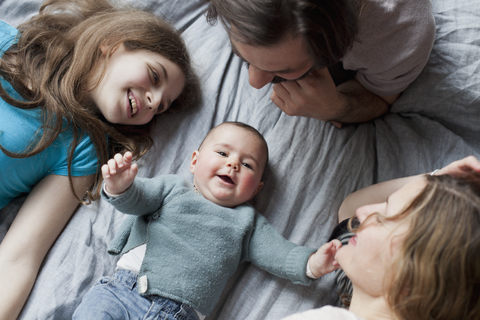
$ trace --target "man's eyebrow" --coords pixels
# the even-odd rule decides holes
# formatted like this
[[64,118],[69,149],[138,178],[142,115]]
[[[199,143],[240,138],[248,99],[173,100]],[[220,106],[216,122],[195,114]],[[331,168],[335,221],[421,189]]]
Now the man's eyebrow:
[[[230,42],[230,43],[233,53],[238,56],[241,60],[249,64],[247,65],[250,65],[250,63],[243,58],[238,51],[231,41]],[[286,69],[282,70],[276,71],[260,70],[262,71],[270,73],[277,73],[281,74],[284,73],[289,73],[297,71],[298,70],[289,69]],[[307,75],[314,68],[312,67],[303,75],[297,79],[295,80],[299,80]]]

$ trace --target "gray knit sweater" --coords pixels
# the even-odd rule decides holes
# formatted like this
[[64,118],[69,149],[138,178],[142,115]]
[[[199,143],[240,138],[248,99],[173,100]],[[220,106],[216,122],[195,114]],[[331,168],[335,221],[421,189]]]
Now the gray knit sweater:
[[108,250],[112,255],[122,254],[138,246],[146,243],[146,251],[139,275],[139,279],[147,280],[147,286],[142,289],[141,295],[157,295],[185,303],[206,315],[211,312],[228,280],[236,270],[240,263],[248,261],[275,275],[289,279],[295,283],[310,284],[312,280],[305,275],[306,264],[310,255],[317,250],[296,245],[286,240],[247,202],[232,209],[219,206],[209,201],[195,191],[191,183],[179,175],[165,175],[150,179],[137,178],[130,188],[118,198],[111,199],[103,195],[116,209],[131,216],[125,220]]

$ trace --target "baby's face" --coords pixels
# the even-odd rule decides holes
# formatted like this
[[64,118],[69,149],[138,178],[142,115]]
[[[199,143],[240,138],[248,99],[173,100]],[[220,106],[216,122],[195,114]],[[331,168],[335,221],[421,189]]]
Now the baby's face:
[[207,199],[219,205],[226,207],[234,207],[251,199],[264,186],[261,180],[266,164],[267,152],[266,147],[260,139],[253,133],[243,128],[230,124],[223,124],[215,129],[206,139],[199,150],[193,153],[191,161],[191,171],[194,175],[194,184],[198,191]]

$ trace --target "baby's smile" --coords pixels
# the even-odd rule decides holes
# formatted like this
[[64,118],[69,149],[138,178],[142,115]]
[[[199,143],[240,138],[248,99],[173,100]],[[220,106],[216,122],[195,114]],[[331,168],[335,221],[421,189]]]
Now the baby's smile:
[[236,184],[233,181],[229,176],[225,175],[219,175],[217,176],[225,182],[229,184]]

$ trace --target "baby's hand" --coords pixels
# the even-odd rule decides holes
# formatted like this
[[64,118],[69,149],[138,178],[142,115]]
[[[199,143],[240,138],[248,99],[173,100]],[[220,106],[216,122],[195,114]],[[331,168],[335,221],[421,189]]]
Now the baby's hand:
[[308,261],[310,269],[315,278],[318,278],[331,272],[339,268],[340,267],[338,263],[335,259],[336,252],[342,247],[341,241],[335,239],[320,247],[315,254],[311,255]]
[[107,192],[113,194],[120,194],[126,191],[130,186],[133,182],[135,177],[138,172],[137,164],[132,164],[132,152],[126,152],[124,156],[117,154],[104,165],[101,168],[103,177],[105,181],[105,187]]

